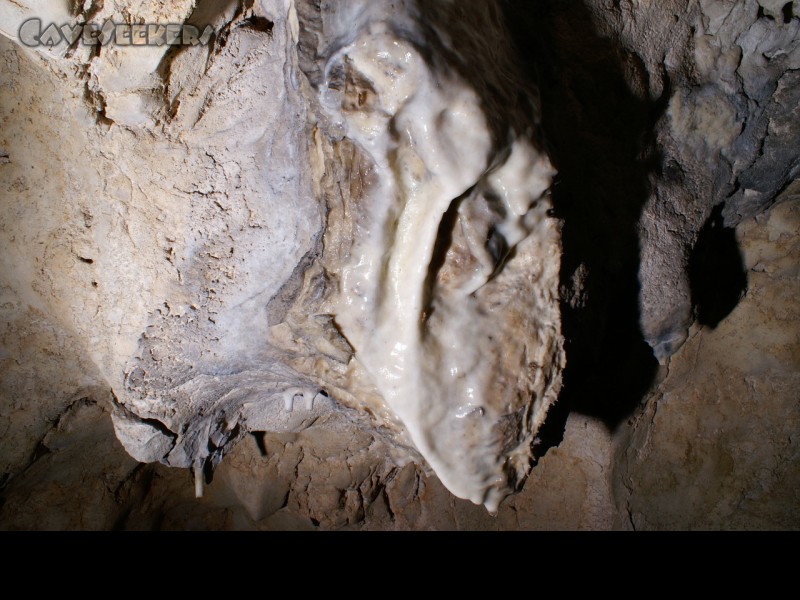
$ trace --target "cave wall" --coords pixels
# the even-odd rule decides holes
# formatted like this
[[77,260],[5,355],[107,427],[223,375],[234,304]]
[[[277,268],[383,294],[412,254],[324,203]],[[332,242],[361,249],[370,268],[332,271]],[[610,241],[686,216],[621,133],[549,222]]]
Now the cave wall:
[[[449,494],[418,458],[366,386],[354,388],[332,325],[291,311],[313,276],[326,218],[320,169],[352,160],[352,150],[322,143],[298,47],[309,3],[177,3],[166,9],[120,2],[92,3],[77,17],[101,22],[108,16],[213,24],[221,34],[212,49],[29,49],[1,36],[3,138],[0,144],[2,277],[0,448],[3,528],[177,528],[574,529],[797,528],[798,332],[797,187],[800,158],[797,2],[587,2],[502,2],[523,70],[539,88],[543,140],[559,173],[552,194],[555,215],[562,221],[561,309],[567,356],[564,389],[541,434],[538,462],[520,493],[505,501],[496,517]],[[204,499],[197,499],[189,467],[210,465]],[[322,382],[314,376],[320,355],[339,398],[318,395]],[[3,33],[13,38],[21,10],[3,2]],[[255,397],[268,399],[243,417],[232,409]],[[55,4],[43,21],[67,19],[68,7]],[[178,446],[188,449],[166,461],[180,470],[153,463]],[[297,409],[284,412],[286,389]],[[82,502],[72,502],[65,490],[79,490]],[[315,307],[318,299],[301,297],[300,306]],[[126,454],[113,432],[126,438]]]

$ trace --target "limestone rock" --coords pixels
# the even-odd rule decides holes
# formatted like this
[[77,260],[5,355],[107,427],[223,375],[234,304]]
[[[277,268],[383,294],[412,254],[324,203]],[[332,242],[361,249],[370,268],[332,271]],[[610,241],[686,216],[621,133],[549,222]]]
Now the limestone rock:
[[[450,8],[410,2],[394,13],[379,3],[348,2],[337,6],[267,0],[259,3],[177,3],[166,9],[113,3],[75,7],[70,15],[50,14],[40,18],[42,31],[59,18],[109,29],[96,45],[86,45],[83,37],[66,51],[29,47],[30,35],[17,26],[19,47],[7,49],[8,60],[37,75],[19,85],[56,87],[65,96],[56,115],[40,97],[26,113],[42,114],[37,125],[9,112],[13,136],[28,139],[28,160],[58,152],[51,164],[68,163],[56,176],[64,179],[67,214],[54,213],[50,199],[36,198],[50,221],[42,233],[62,254],[33,255],[53,289],[32,294],[44,314],[80,339],[91,339],[88,359],[97,385],[112,388],[115,432],[134,458],[207,473],[249,431],[300,431],[321,417],[350,419],[354,408],[375,415],[367,426],[404,460],[426,460],[456,492],[492,509],[528,475],[532,441],[559,389],[563,359],[557,309],[558,224],[548,213],[552,168],[536,137],[536,103],[518,103],[530,92],[506,49],[495,48],[490,62],[476,32],[490,19],[503,38],[497,7],[475,3],[455,15]],[[124,44],[125,24],[162,21],[214,27],[208,42],[181,46]],[[354,63],[363,39],[370,43],[353,77],[378,94],[382,51],[402,49],[374,109],[337,96],[336,68]],[[378,289],[357,292],[396,300],[365,306],[365,316],[348,321],[348,275],[359,261],[377,265],[364,279],[379,278],[384,259],[396,273]],[[7,213],[9,256],[19,253],[33,218],[14,220]],[[384,119],[371,135],[382,135],[389,143],[380,155],[358,133],[358,119]],[[9,153],[5,173],[10,182],[27,168],[20,143]],[[380,374],[394,367],[406,369],[404,389],[394,389]],[[35,269],[15,264],[8,287],[12,294]],[[342,189],[356,177],[380,179],[382,188]],[[30,18],[32,11],[12,11],[4,31]],[[30,188],[21,188],[5,209],[18,212]],[[44,177],[37,187],[58,194],[60,179]],[[366,207],[386,196],[389,219]],[[49,148],[33,129],[52,128]],[[5,467],[11,474],[26,466],[21,456]],[[87,280],[79,292],[71,290],[81,269]],[[27,376],[12,367],[9,394],[18,391],[13,378]],[[339,111],[354,115],[348,124],[335,122]],[[407,127],[408,143],[397,137],[396,128]],[[405,347],[395,366],[388,353]],[[394,99],[402,76],[408,90]],[[89,160],[70,159],[83,151]]]
[[[715,207],[720,207],[728,228],[768,208],[782,190],[800,174],[797,66],[800,59],[800,22],[795,3],[783,3],[778,16],[772,3],[716,1],[618,2],[591,0],[573,5],[543,0],[533,10],[527,2],[508,3],[515,35],[532,67],[542,69],[543,122],[563,189],[553,191],[556,208],[565,220],[564,296],[582,295],[588,314],[575,317],[593,323],[604,320],[606,303],[627,303],[627,295],[636,295],[636,307],[624,308],[626,314],[639,310],[638,328],[661,362],[680,347],[694,318],[694,300],[688,274],[700,230],[712,219]],[[583,272],[577,288],[568,277]]]
[[[0,393],[0,529],[406,529],[797,528],[797,272],[797,180],[800,175],[800,9],[797,2],[633,1],[312,2],[305,0],[48,3],[47,8],[0,0]],[[189,46],[61,45],[31,48],[20,39],[20,24],[34,16],[46,24],[170,23],[213,28],[207,42]],[[497,511],[497,516],[451,494],[442,484]],[[467,389],[479,390],[477,401],[464,401]],[[406,367],[397,383],[385,374]],[[365,309],[344,315],[349,301]]]
[[800,339],[797,325],[800,320],[796,298],[800,288],[800,198],[795,194],[762,215],[743,221],[736,230],[747,269],[748,291],[734,311],[714,329],[697,326],[683,348],[672,358],[665,378],[620,443],[614,470],[615,492],[622,509],[616,525],[645,529],[793,529],[799,528],[797,488],[800,484],[800,457],[797,440],[800,429]]

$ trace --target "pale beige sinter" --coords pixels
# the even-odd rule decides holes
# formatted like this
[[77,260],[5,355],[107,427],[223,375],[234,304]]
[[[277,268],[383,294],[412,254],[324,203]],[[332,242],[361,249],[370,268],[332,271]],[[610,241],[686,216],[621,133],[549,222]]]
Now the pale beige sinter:
[[417,448],[451,492],[496,512],[499,503],[528,472],[533,438],[560,386],[560,370],[563,365],[557,299],[560,241],[557,221],[546,215],[551,206],[547,193],[554,171],[548,159],[525,139],[509,133],[508,147],[496,148],[478,94],[458,76],[433,73],[415,47],[378,21],[331,59],[326,69],[344,68],[348,76],[345,89],[322,88],[322,103],[348,136],[371,159],[373,180],[348,261],[341,270],[339,295],[331,302],[331,313],[389,407],[400,417]]

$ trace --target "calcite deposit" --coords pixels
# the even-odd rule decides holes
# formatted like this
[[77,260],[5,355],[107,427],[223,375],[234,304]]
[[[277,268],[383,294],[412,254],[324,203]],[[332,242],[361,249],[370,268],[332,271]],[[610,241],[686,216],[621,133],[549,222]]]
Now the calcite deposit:
[[[330,134],[340,133],[352,146],[358,170],[331,166],[337,184],[358,177],[364,183],[345,198],[333,191],[327,201],[334,205],[346,202],[347,232],[331,226],[325,236],[322,260],[336,290],[323,304],[354,351],[354,369],[362,369],[390,410],[399,418],[415,446],[451,492],[495,511],[502,498],[528,474],[533,439],[559,389],[563,358],[557,300],[560,248],[558,223],[550,214],[549,188],[555,172],[536,135],[538,106],[528,97],[528,116],[515,121],[522,109],[514,103],[527,91],[506,47],[495,45],[492,65],[478,58],[490,49],[479,40],[486,23],[498,22],[501,13],[491,5],[472,4],[454,14],[452,6],[352,1],[303,17],[311,60],[306,67],[315,84]],[[460,38],[453,39],[453,17],[462,18]],[[459,73],[461,63],[473,67],[470,75]]]
[[[797,2],[704,0],[653,2],[303,0],[0,2],[0,529],[575,529],[798,528],[798,359],[797,181],[800,176],[800,7]],[[186,34],[185,43],[157,43],[158,24]]]
[[[535,433],[557,395],[563,358],[557,302],[560,230],[547,194],[555,172],[538,139],[536,99],[513,62],[509,43],[496,48],[493,63],[475,58],[488,47],[451,40],[452,7],[352,2],[321,6],[268,2],[220,9],[210,4],[175,6],[170,13],[118,13],[111,5],[38,17],[44,31],[48,20],[88,21],[102,31],[107,22],[178,21],[216,30],[214,37],[193,45],[122,45],[116,38],[59,52],[55,48],[27,49],[35,35],[25,33],[10,53],[46,68],[40,78],[61,78],[72,97],[65,102],[72,144],[87,153],[89,174],[69,180],[70,193],[87,216],[80,230],[60,230],[76,267],[103,273],[83,286],[81,308],[97,306],[96,314],[63,315],[66,327],[91,328],[91,359],[113,397],[113,423],[120,441],[135,460],[193,469],[197,496],[219,460],[248,432],[296,432],[330,411],[353,415],[366,410],[376,415],[369,424],[396,447],[396,467],[414,459],[430,466],[452,492],[492,509],[527,476]],[[504,38],[499,7],[475,5],[460,11],[462,34],[476,42],[479,27],[489,17]],[[64,288],[75,283],[75,272],[55,273]],[[127,287],[129,306],[110,297]],[[14,151],[9,170],[24,169]],[[82,69],[82,78],[67,77],[68,69]]]

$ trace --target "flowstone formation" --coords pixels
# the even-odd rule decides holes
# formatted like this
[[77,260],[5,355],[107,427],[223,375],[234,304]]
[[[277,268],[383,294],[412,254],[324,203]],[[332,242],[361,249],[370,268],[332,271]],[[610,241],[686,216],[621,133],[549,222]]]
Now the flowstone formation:
[[[547,193],[555,171],[535,136],[537,108],[532,90],[526,90],[506,48],[495,40],[504,38],[499,9],[491,3],[467,3],[458,8],[448,3],[355,2],[334,3],[315,14],[304,14],[305,67],[319,96],[327,131],[353,147],[357,172],[334,167],[334,185],[358,177],[361,185],[343,201],[350,222],[335,221],[326,234],[322,259],[336,292],[323,303],[354,352],[354,361],[407,430],[412,442],[450,491],[496,512],[499,502],[529,473],[534,435],[558,393],[563,356],[557,300],[560,249],[558,222],[548,214],[552,207]],[[335,207],[343,202],[334,193],[326,201]]]
[[[800,7],[796,1],[472,0],[183,0],[175,2],[0,0],[0,529],[553,529],[798,528],[798,385],[797,246],[800,161]],[[187,43],[164,43],[167,25]]]
[[[297,88],[296,103],[311,106],[304,129],[293,141],[316,186],[310,199],[325,204],[326,217],[306,256],[273,297],[261,292],[245,321],[237,304],[213,319],[211,329],[221,329],[219,358],[247,362],[235,372],[220,372],[218,361],[198,369],[182,347],[175,358],[184,365],[152,364],[152,355],[175,355],[178,338],[186,339],[180,321],[171,320],[166,338],[147,338],[142,358],[127,366],[126,395],[119,395],[115,423],[121,441],[137,459],[196,469],[196,481],[222,458],[227,446],[245,431],[298,431],[321,412],[368,408],[380,416],[372,423],[397,439],[399,466],[418,452],[452,493],[496,511],[500,501],[524,480],[530,468],[533,439],[558,391],[563,360],[557,304],[558,230],[546,193],[554,172],[545,154],[535,147],[536,107],[505,51],[495,48],[492,63],[477,60],[487,47],[456,42],[447,28],[455,14],[447,3],[424,9],[416,3],[341,2],[302,9],[290,4],[285,34],[299,44],[317,43],[300,57],[311,83],[297,65],[285,65],[286,88]],[[478,25],[495,22],[497,38],[504,38],[497,6],[459,9],[465,39],[475,40]],[[305,346],[303,361],[295,358],[297,346]],[[268,18],[255,12],[242,23]],[[342,189],[356,178],[360,188]],[[257,353],[242,349],[244,339]],[[283,192],[273,202],[287,202]]]
[[[559,227],[547,194],[555,172],[540,143],[536,95],[515,67],[498,5],[418,2],[308,3],[186,3],[162,14],[120,14],[109,4],[87,7],[75,14],[36,15],[45,24],[60,19],[97,24],[173,19],[217,32],[205,44],[135,47],[110,42],[28,52],[54,72],[82,68],[86,94],[96,102],[98,127],[73,134],[104,136],[90,145],[123,178],[117,185],[111,173],[85,178],[76,192],[92,216],[83,246],[72,244],[77,259],[97,269],[144,245],[159,245],[161,280],[136,282],[133,306],[114,318],[121,324],[113,354],[95,345],[91,353],[114,397],[113,423],[120,441],[135,460],[193,469],[197,496],[225,454],[248,432],[296,433],[329,412],[356,428],[368,428],[394,450],[388,461],[399,468],[411,460],[428,465],[453,493],[492,510],[528,476],[535,434],[557,396],[564,359],[558,310]],[[101,213],[121,208],[143,212],[141,234]],[[118,273],[112,282],[92,282],[84,305],[100,304],[103,291],[120,292]],[[99,242],[121,226],[130,240],[112,238],[104,248]],[[130,266],[130,274],[155,271],[145,264]],[[138,152],[143,139],[159,157]],[[146,251],[145,262],[159,259]]]

